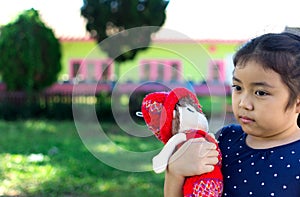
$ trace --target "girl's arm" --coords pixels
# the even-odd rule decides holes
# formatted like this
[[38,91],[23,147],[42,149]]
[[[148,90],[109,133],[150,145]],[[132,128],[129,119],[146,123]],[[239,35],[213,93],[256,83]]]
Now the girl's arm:
[[184,176],[180,176],[175,174],[172,174],[168,169],[165,173],[165,179],[164,192],[164,196],[167,197],[182,197],[183,195],[182,191],[182,187],[184,182],[185,177]]
[[167,170],[165,176],[164,197],[176,197],[183,196],[182,192],[182,188],[184,181],[185,177],[188,176],[201,175],[201,174],[213,171],[214,165],[218,163],[218,152],[214,143],[207,142],[204,138],[198,138],[194,139],[190,139],[179,148],[179,150],[174,153],[171,157],[169,161]]

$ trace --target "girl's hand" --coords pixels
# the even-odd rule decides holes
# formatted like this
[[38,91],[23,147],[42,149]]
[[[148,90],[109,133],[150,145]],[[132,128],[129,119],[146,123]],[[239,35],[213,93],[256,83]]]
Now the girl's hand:
[[196,139],[191,139],[186,142],[173,154],[169,160],[168,167],[165,175],[164,196],[167,197],[183,197],[182,191],[182,187],[184,182],[185,177],[188,176],[200,175],[204,173],[210,172],[214,170],[214,165],[218,163],[218,152],[214,143],[207,142],[204,138],[194,138]]
[[200,175],[204,173],[210,172],[214,170],[214,165],[218,163],[218,152],[214,143],[207,142],[204,138],[194,138],[196,139],[191,139],[184,143],[170,158],[168,166],[168,171],[175,176],[180,177],[192,176],[196,175]]

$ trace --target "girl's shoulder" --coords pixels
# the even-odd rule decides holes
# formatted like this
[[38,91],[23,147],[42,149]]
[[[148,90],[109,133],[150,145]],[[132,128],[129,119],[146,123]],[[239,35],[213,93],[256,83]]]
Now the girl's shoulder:
[[243,131],[241,126],[237,124],[231,124],[226,126],[225,126],[217,132],[217,137],[219,141],[230,136],[230,138],[234,137],[238,138],[245,133],[243,132],[245,131]]
[[243,132],[241,125],[237,124],[230,124],[225,126],[221,129],[221,133],[222,132],[234,131]]

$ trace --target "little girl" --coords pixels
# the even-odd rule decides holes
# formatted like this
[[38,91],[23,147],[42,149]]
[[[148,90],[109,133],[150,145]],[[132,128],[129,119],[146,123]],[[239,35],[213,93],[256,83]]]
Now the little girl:
[[[258,197],[267,196],[277,196],[300,197],[300,129],[296,122],[300,111],[300,37],[289,33],[280,33],[278,34],[266,34],[256,38],[245,44],[236,54],[234,58],[234,63],[232,101],[232,107],[234,115],[239,125],[230,125],[223,128],[219,131],[219,144],[222,154],[222,171],[224,178],[224,187],[223,196],[238,197],[254,196]],[[182,196],[180,188],[183,183],[184,177],[213,171],[213,166],[217,161],[217,153],[213,144],[206,142],[194,140],[186,143],[180,148],[187,151],[178,151],[170,159],[165,179],[165,196]]]

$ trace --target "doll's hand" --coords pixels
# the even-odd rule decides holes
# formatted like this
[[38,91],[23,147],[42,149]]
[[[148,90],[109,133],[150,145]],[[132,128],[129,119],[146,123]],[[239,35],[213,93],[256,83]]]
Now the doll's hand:
[[187,138],[185,133],[178,133],[171,137],[167,143],[165,145],[159,154],[157,155],[152,159],[153,169],[156,173],[160,173],[165,171],[167,167],[168,163],[168,161],[170,157],[176,148],[177,145],[184,142]]
[[195,138],[189,140],[182,145],[171,157],[169,161],[168,168],[168,172],[178,177],[184,177],[189,176],[200,175],[204,173],[210,172],[214,170],[214,165],[218,163],[218,152],[214,143],[207,142],[204,138]]

